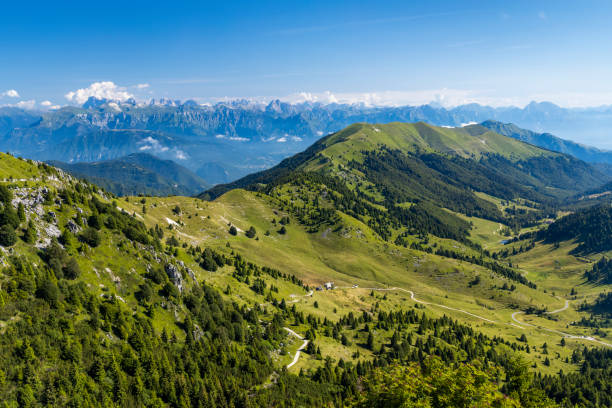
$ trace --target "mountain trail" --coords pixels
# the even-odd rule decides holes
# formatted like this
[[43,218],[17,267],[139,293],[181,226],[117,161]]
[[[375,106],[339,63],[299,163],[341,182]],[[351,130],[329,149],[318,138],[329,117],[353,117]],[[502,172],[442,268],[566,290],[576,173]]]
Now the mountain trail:
[[290,334],[296,337],[300,340],[303,340],[303,344],[299,347],[295,354],[294,358],[291,363],[290,363],[285,367],[288,369],[297,363],[299,359],[302,350],[304,350],[307,346],[309,342],[310,341],[306,339],[291,329],[287,327],[283,328]]
[[[438,307],[453,311],[460,312],[484,321],[495,324],[509,325],[521,329],[525,329],[524,326],[528,326],[537,330],[546,331],[560,335],[565,338],[584,340],[597,343],[608,347],[612,347],[612,344],[603,341],[592,336],[574,335],[557,330],[535,325],[518,320],[516,316],[525,312],[519,311],[512,313],[511,318],[516,323],[508,323],[498,322],[472,313],[464,310],[451,307],[444,305],[423,301],[416,298],[413,291],[398,287],[384,288],[378,288],[372,287],[370,288],[361,288],[361,289],[381,291],[392,291],[396,290],[405,292],[410,294],[411,300],[417,303]],[[555,314],[565,310],[569,307],[569,301],[566,299],[564,307],[547,313],[548,314]],[[353,286],[354,287],[342,287],[345,289],[354,289],[357,287]]]

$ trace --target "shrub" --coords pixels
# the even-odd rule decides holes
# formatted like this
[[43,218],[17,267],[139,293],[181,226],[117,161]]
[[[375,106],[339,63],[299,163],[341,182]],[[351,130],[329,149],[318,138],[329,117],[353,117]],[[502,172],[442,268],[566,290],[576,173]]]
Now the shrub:
[[170,297],[178,298],[180,294],[178,290],[175,285],[169,282],[167,282],[162,289],[161,292],[162,295],[167,298],[172,298]]
[[249,238],[254,238],[256,235],[256,231],[254,227],[252,225],[247,232],[244,234]]
[[52,280],[46,279],[41,285],[37,291],[37,296],[42,299],[55,306],[59,298],[59,290],[56,284]]
[[0,245],[4,246],[5,247],[9,247],[15,244],[17,240],[17,236],[13,228],[9,225],[3,225],[0,229]]
[[145,282],[144,284],[140,285],[140,289],[135,294],[136,298],[140,301],[143,302],[147,302],[151,300],[153,293],[151,286],[147,283]]
[[79,237],[81,241],[86,243],[88,245],[93,248],[97,247],[101,242],[101,238],[100,235],[96,229],[91,227],[88,227],[81,233]]
[[18,227],[20,223],[19,217],[16,211],[9,205],[4,207],[4,209],[0,214],[0,226],[9,225],[14,229]]
[[125,236],[129,239],[133,241],[135,241],[145,245],[149,243],[149,240],[146,232],[144,232],[132,226],[128,226],[124,231]]
[[102,228],[102,221],[100,215],[96,214],[92,214],[88,219],[88,224],[89,226],[98,230]]
[[10,205],[10,204],[12,200],[12,193],[8,188],[6,185],[2,184],[0,186],[0,202],[4,203],[6,205]]
[[234,236],[238,235],[237,234],[237,230],[236,227],[232,225],[229,229],[229,233]]
[[152,268],[145,276],[156,284],[160,284],[166,280],[166,276],[165,272],[160,269],[162,268]]
[[65,278],[70,279],[74,279],[78,278],[81,274],[81,271],[79,266],[77,262],[74,258],[70,258],[67,262],[65,266],[63,268],[63,273]]

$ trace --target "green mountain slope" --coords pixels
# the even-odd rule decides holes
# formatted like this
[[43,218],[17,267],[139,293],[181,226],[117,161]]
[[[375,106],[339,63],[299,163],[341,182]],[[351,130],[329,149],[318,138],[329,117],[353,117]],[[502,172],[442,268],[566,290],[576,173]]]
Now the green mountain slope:
[[612,207],[608,204],[602,204],[579,210],[574,213],[565,216],[556,221],[540,232],[538,238],[551,242],[557,243],[563,241],[573,240],[579,244],[574,250],[576,253],[589,254],[612,251]]
[[[297,353],[299,343],[285,326],[307,334],[310,346],[304,351],[315,361],[322,361],[321,346],[329,357],[329,342],[343,348],[342,354],[359,347],[329,336],[326,343],[324,333],[341,330],[356,336],[358,326],[384,323],[384,316],[346,323],[352,314],[324,321],[306,309],[286,306],[293,293],[305,294],[308,288],[293,274],[251,263],[233,250],[198,246],[180,246],[172,230],[157,226],[148,229],[142,221],[146,215],[128,214],[97,187],[72,178],[48,165],[20,160],[0,154],[0,203],[0,244],[3,248],[0,301],[0,397],[6,406],[274,406],[291,400],[302,405],[319,406],[323,403],[342,406],[353,402],[359,376],[375,376],[371,346],[361,347],[363,357],[354,356],[355,364],[334,363],[330,356],[324,364],[331,365],[338,378],[323,377],[322,371],[299,377],[282,369],[291,359],[287,352]],[[512,401],[501,393],[493,378],[476,367],[483,354],[466,365],[480,381],[478,400]],[[448,319],[431,320],[413,311],[401,316],[406,323],[433,322],[457,334],[470,329]],[[491,337],[482,350],[501,354],[506,348]],[[394,355],[381,350],[377,360],[395,364]],[[464,349],[460,342],[447,339],[449,352]],[[450,359],[446,357],[429,361],[432,370]],[[388,320],[385,336],[397,325]],[[173,217],[188,215],[180,209],[172,212]],[[407,361],[416,361],[413,353],[404,355]],[[425,382],[433,381],[425,373],[419,374]],[[442,389],[429,391],[432,396],[441,394]],[[459,390],[457,398],[471,398]],[[384,342],[381,330],[377,342]],[[467,373],[456,372],[456,379]]]
[[510,171],[509,175],[517,179],[514,184],[521,184],[542,189],[553,188],[570,191],[574,191],[597,186],[603,180],[607,180],[607,176],[585,163],[568,156],[539,148],[493,132],[480,125],[473,125],[460,128],[440,128],[420,122],[411,124],[403,123],[395,123],[383,125],[356,124],[320,140],[304,152],[285,160],[272,169],[251,175],[232,183],[216,187],[205,193],[204,197],[215,197],[232,188],[242,188],[259,183],[265,183],[278,178],[294,170],[317,170],[322,169],[329,171],[330,167],[341,165],[346,166],[353,162],[361,163],[373,152],[384,150],[398,151],[411,157],[419,157],[425,154],[434,154],[447,158],[475,160],[492,171],[498,170],[502,174]]
[[591,163],[612,163],[612,152],[603,150],[593,147],[584,145],[557,137],[549,133],[539,133],[521,128],[511,123],[504,123],[490,120],[481,123],[481,126],[503,135],[537,146],[553,151],[571,155],[581,160]]
[[[606,367],[612,357],[592,347],[592,329],[567,326],[569,321],[589,316],[589,312],[571,309],[550,320],[534,314],[517,317],[520,311],[558,309],[565,282],[553,284],[545,277],[496,260],[499,244],[484,252],[467,240],[440,239],[426,232],[431,226],[441,230],[461,219],[451,230],[482,228],[488,221],[432,207],[430,202],[406,205],[390,219],[381,205],[367,201],[335,177],[311,172],[293,174],[256,192],[234,190],[209,203],[190,197],[125,197],[113,202],[106,192],[42,163],[28,162],[0,153],[0,243],[3,247],[0,274],[0,397],[7,406],[283,406],[385,406],[388,397],[409,405],[452,397],[452,401],[435,405],[447,408],[461,403],[515,407],[555,406],[555,401],[592,407],[608,403]],[[391,219],[414,226],[400,240],[388,239],[377,230]],[[476,196],[503,210],[508,206],[480,193]],[[335,289],[316,290],[332,280]],[[562,330],[574,335],[560,342]],[[592,367],[581,374],[577,370],[582,364]],[[381,387],[400,384],[382,393]]]
[[[360,203],[350,210],[386,239],[401,236],[414,231],[431,232],[440,237],[461,240],[467,239],[467,230],[455,215],[442,215],[441,209],[511,225],[515,228],[532,225],[537,218],[552,215],[559,199],[607,181],[608,177],[589,165],[572,157],[549,151],[497,134],[477,125],[451,129],[435,127],[422,123],[407,124],[394,123],[386,125],[357,124],[322,139],[302,153],[285,160],[272,169],[251,175],[232,183],[215,187],[199,196],[206,199],[214,198],[233,188],[245,188],[264,191],[310,173],[317,174],[322,184],[338,186],[335,191],[350,203],[335,200],[336,208],[345,211],[356,203]],[[504,209],[503,213],[499,207],[476,192],[506,200],[525,200],[533,211]]]
[[141,153],[136,153],[116,159],[89,163],[66,163],[54,161],[48,162],[52,165],[63,169],[78,177],[85,178],[119,196],[144,194],[157,196],[172,195],[192,195],[207,187],[207,183],[194,173],[170,160],[161,160],[149,154]]

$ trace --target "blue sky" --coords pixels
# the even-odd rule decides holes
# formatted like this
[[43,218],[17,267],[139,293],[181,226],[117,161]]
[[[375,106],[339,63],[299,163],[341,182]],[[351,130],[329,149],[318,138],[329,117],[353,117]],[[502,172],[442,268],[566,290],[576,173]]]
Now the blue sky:
[[420,2],[398,1],[325,1],[291,2],[246,1],[230,2],[147,1],[63,2],[6,2],[0,18],[0,105],[17,104],[36,107],[77,103],[86,95],[134,96],[138,99],[158,98],[193,99],[203,102],[240,97],[267,99],[278,97],[285,100],[362,101],[378,104],[416,104],[435,100],[448,106],[466,102],[500,105],[523,105],[532,100],[549,100],[564,106],[592,106],[612,103],[612,24],[612,2],[542,2],[533,0],[508,2],[480,1],[440,1]]

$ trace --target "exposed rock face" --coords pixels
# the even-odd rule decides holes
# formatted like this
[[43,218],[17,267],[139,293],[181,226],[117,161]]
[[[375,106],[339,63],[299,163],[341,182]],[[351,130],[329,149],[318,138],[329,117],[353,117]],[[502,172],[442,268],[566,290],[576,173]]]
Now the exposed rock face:
[[78,226],[72,219],[67,221],[66,227],[71,233],[76,234],[81,230],[80,226]]
[[42,215],[44,211],[42,205],[48,192],[47,186],[40,188],[35,189],[29,188],[18,188],[13,191],[13,196],[12,205],[16,208],[19,204],[23,204],[27,212],[32,212],[38,215]]
[[184,269],[194,282],[197,285],[199,285],[195,274],[194,271],[187,267],[183,261],[178,261],[179,266]]
[[183,291],[183,279],[181,274],[177,267],[172,264],[166,264],[165,269],[165,271],[168,276],[173,283],[178,289],[182,294]]
[[61,232],[58,227],[54,224],[50,224],[44,228],[45,233],[50,237],[59,237],[61,234]]

